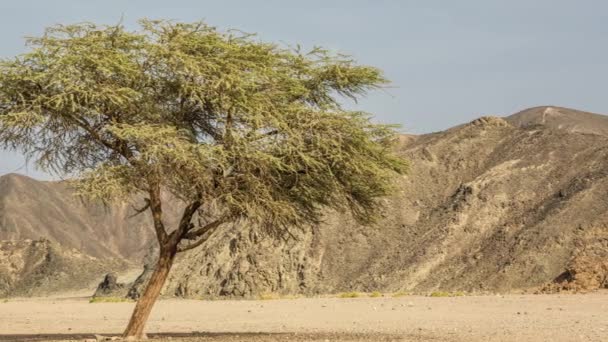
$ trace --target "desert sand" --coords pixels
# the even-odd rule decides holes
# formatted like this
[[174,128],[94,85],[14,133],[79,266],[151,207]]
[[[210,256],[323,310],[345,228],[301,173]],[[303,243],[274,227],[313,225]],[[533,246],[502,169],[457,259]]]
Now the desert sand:
[[[524,295],[447,297],[438,298],[419,296],[368,298],[307,298],[264,300],[162,300],[158,302],[149,321],[147,330],[150,338],[167,340],[226,341],[596,341],[608,341],[608,291],[590,294]],[[107,336],[118,336],[129,318],[134,303],[89,303],[88,297],[56,297],[52,298],[22,298],[0,302],[0,340],[79,340],[95,338],[95,334]]]

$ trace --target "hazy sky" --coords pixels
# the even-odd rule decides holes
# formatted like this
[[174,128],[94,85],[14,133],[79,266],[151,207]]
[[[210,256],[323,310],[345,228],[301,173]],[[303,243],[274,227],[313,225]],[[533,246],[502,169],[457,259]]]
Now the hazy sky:
[[[214,1],[194,0],[114,1],[57,0],[51,1],[5,0],[0,3],[0,57],[10,57],[25,51],[23,36],[40,34],[44,27],[52,24],[91,21],[99,23],[117,23],[123,15],[127,27],[135,27],[136,20],[143,17],[193,21],[201,19],[221,28],[235,28],[257,33],[264,40],[307,46],[319,45],[337,51],[354,55],[359,62],[380,67],[393,82],[391,89],[373,94],[359,104],[361,109],[374,113],[377,121],[403,124],[404,132],[421,133],[441,130],[486,114],[506,115],[528,107],[540,105],[557,105],[608,114],[608,1],[541,0],[381,1],[330,0]],[[40,178],[49,177],[24,165],[23,159],[14,153],[0,151],[0,174],[16,171]]]

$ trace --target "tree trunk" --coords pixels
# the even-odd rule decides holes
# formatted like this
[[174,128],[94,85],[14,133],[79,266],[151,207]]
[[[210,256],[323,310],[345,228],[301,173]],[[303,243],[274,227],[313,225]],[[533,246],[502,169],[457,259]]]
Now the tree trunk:
[[137,302],[127,327],[122,337],[136,339],[145,339],[144,328],[154,305],[159,296],[173,263],[177,250],[176,246],[169,246],[165,245],[160,247],[159,258],[154,271],[143,293]]

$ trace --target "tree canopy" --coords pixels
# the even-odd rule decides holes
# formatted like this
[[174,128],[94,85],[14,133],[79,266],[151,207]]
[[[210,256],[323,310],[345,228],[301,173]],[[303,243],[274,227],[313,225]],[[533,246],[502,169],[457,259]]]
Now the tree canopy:
[[319,205],[352,210],[362,219],[369,217],[373,198],[385,194],[390,186],[390,170],[403,170],[403,162],[393,156],[388,144],[395,137],[391,126],[370,124],[366,113],[344,111],[336,95],[354,98],[386,82],[379,69],[355,65],[352,59],[317,48],[307,53],[257,41],[254,36],[237,31],[223,33],[202,23],[189,24],[143,20],[139,32],[130,32],[119,26],[98,26],[90,23],[49,28],[42,37],[27,39],[33,51],[0,65],[0,140],[5,146],[21,150],[43,169],[80,178],[81,193],[105,199],[128,196],[137,191],[148,192],[152,182],[185,201],[199,200],[233,214],[264,222],[283,224],[319,220]]
[[[104,200],[126,199],[140,192],[147,199],[143,209],[150,209],[161,247],[191,241],[193,246],[202,243],[205,236],[226,222],[243,219],[271,230],[320,222],[324,208],[352,212],[355,218],[365,222],[374,218],[377,198],[391,192],[394,174],[405,172],[406,163],[396,155],[391,147],[395,140],[394,126],[374,124],[367,113],[345,110],[342,98],[355,99],[388,83],[379,69],[356,64],[353,59],[317,47],[308,52],[261,41],[255,36],[235,30],[222,31],[202,23],[180,23],[168,21],[142,20],[137,30],[129,30],[121,25],[104,26],[88,23],[55,26],[47,29],[42,36],[28,39],[30,52],[0,63],[0,145],[21,151],[40,168],[73,179],[80,194]],[[185,203],[182,221],[178,227],[165,227],[162,215],[162,190]],[[200,223],[192,222],[196,213],[200,214]]]

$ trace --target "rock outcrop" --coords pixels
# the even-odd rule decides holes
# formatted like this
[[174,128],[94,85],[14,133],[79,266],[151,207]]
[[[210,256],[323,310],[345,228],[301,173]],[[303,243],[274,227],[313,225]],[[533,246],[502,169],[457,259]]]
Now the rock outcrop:
[[125,292],[126,284],[119,283],[116,273],[107,273],[101,283],[98,286],[93,296],[94,297],[125,297]]
[[120,270],[126,268],[126,264],[123,260],[109,259],[99,259],[82,253],[77,250],[65,248],[48,240],[43,239],[39,240],[0,241],[0,297],[15,296],[41,296],[53,293],[80,289],[89,287],[94,283],[98,281],[99,277],[109,270]]

